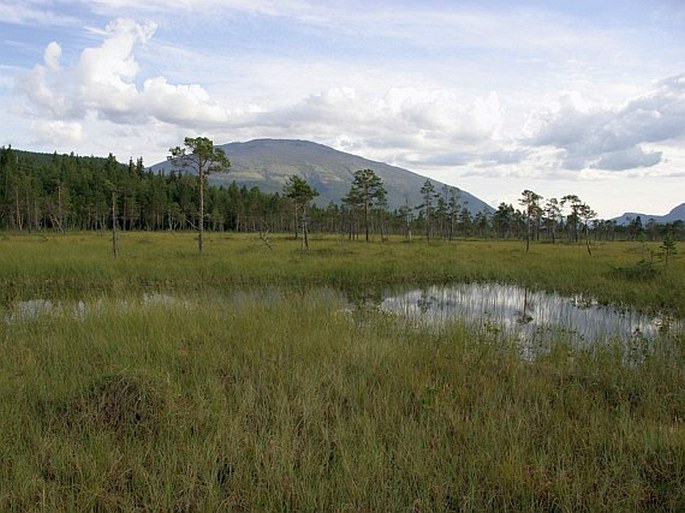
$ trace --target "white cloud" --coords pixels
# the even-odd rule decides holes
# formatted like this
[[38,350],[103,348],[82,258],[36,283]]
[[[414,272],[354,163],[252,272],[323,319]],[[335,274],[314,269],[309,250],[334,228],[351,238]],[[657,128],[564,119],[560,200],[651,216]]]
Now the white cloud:
[[145,80],[143,91],[138,98],[138,103],[142,110],[157,120],[177,124],[214,124],[228,122],[227,111],[211,98],[207,91],[197,84],[185,85],[170,85],[165,78],[161,77]]
[[172,85],[163,76],[144,80],[142,91],[137,87],[140,71],[140,67],[135,57],[135,49],[152,38],[157,28],[155,23],[139,24],[129,19],[118,19],[106,26],[103,43],[98,47],[87,48],[82,51],[77,64],[71,68],[65,68],[60,65],[61,46],[56,42],[51,42],[46,48],[44,54],[44,64],[38,64],[30,71],[19,76],[14,87],[29,100],[29,111],[37,118],[45,117],[56,121],[85,119],[91,113],[102,119],[120,123],[139,123],[150,118],[173,123],[214,123],[227,120],[225,113],[200,85]]
[[11,0],[0,0],[0,20],[5,23],[21,25],[72,25],[76,23],[76,19],[52,11],[43,7],[43,2],[34,2],[30,0],[24,0],[20,6],[18,2]]
[[663,154],[661,151],[654,151],[646,153],[641,146],[634,146],[627,149],[603,153],[599,158],[591,167],[599,169],[615,171],[623,171],[636,168],[655,166],[661,162]]
[[55,147],[61,147],[80,144],[84,138],[84,133],[83,126],[78,122],[52,121],[36,121],[30,126],[35,137],[40,143]]
[[611,108],[597,107],[582,103],[577,95],[567,95],[561,98],[557,108],[536,114],[529,125],[530,136],[526,140],[532,145],[553,147],[563,151],[563,166],[570,169],[581,169],[589,167],[617,171],[657,165],[662,161],[663,152],[645,149],[645,144],[663,142],[685,136],[685,74],[661,81],[655,89],[620,106]]
[[101,12],[109,13],[127,11],[164,13],[173,12],[180,12],[191,13],[198,18],[205,16],[215,16],[218,11],[232,10],[278,16],[297,13],[304,15],[309,11],[316,9],[317,5],[303,0],[147,0],[143,3],[139,0],[81,0],[81,2]]
[[48,66],[36,65],[31,71],[20,75],[15,81],[15,90],[20,93],[26,95],[29,100],[31,109],[36,112],[37,117],[60,118],[65,116],[67,108],[65,96],[59,90],[59,82],[60,74]]
[[133,51],[136,44],[143,44],[155,33],[156,25],[151,23],[143,26],[127,19],[118,19],[106,27],[107,38],[99,48],[87,48],[82,53],[75,74],[79,88],[77,101],[81,103],[84,109],[97,111],[104,118],[115,118],[122,115],[124,120],[129,120],[136,115],[135,107],[138,94],[135,82],[139,69]]
[[59,71],[60,67],[60,59],[62,52],[62,48],[57,42],[53,41],[46,48],[44,54],[44,60],[46,64],[48,69],[53,72]]
[[492,137],[502,121],[502,114],[497,93],[490,93],[487,97],[465,98],[452,91],[440,90],[429,91],[412,88],[394,88],[389,91],[383,101],[390,122],[386,129],[395,129],[397,121],[403,121],[406,129],[413,131],[421,131],[439,138],[446,138],[452,141],[471,142]]
[[348,86],[328,89],[281,108],[263,111],[253,115],[247,114],[240,123],[249,125],[253,129],[258,126],[280,131],[283,137],[302,137],[335,144],[344,133],[345,148],[355,147],[406,153],[408,158],[412,154],[443,151],[447,148],[476,145],[492,140],[501,125],[503,113],[497,96],[494,92],[481,97],[467,97],[455,91],[418,89],[413,87],[393,87],[381,94],[364,92]]

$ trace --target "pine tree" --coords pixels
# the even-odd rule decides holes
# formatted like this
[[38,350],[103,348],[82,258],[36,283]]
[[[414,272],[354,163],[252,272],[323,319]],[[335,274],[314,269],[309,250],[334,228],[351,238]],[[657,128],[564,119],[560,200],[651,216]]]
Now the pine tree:
[[201,255],[203,253],[205,212],[204,205],[205,198],[204,191],[205,182],[208,175],[214,172],[227,172],[230,168],[230,162],[222,148],[214,147],[213,141],[205,137],[186,137],[184,141],[185,148],[176,147],[169,150],[172,155],[168,158],[181,167],[190,168],[197,176],[199,191],[198,236],[198,248]]

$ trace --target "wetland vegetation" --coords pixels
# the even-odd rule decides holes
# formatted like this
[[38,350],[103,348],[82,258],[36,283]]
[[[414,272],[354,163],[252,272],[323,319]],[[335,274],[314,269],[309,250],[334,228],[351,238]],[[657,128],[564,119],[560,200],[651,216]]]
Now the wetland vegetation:
[[666,266],[655,260],[646,273],[639,267],[658,251],[658,242],[597,242],[590,257],[582,244],[533,244],[527,252],[521,241],[404,241],[398,237],[368,244],[338,237],[311,235],[311,250],[305,253],[291,236],[271,235],[269,247],[256,235],[207,233],[203,255],[198,255],[194,233],[121,233],[119,258],[113,259],[108,235],[80,232],[62,234],[0,235],[0,341],[3,356],[0,373],[0,511],[682,511],[685,507],[685,345],[682,328],[653,339],[633,358],[626,358],[620,337],[598,344],[574,345],[562,337],[548,341],[545,352],[527,353],[520,340],[491,323],[448,319],[435,330],[380,307],[387,289],[466,283],[499,283],[565,295],[581,294],[603,305],[616,305],[646,314],[665,313],[676,319],[685,318],[685,260],[675,254]]

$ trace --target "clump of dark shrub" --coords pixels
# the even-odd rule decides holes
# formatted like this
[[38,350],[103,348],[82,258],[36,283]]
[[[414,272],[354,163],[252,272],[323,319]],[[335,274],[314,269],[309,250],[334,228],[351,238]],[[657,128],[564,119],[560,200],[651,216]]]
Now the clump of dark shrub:
[[92,383],[81,393],[69,400],[61,409],[61,419],[63,426],[72,431],[107,431],[122,436],[145,437],[158,431],[166,410],[166,403],[163,396],[150,380],[137,376],[115,374],[105,376]]
[[624,267],[614,267],[612,270],[612,274],[617,277],[631,280],[646,281],[654,279],[661,273],[662,269],[656,265],[653,261],[642,259],[632,266]]

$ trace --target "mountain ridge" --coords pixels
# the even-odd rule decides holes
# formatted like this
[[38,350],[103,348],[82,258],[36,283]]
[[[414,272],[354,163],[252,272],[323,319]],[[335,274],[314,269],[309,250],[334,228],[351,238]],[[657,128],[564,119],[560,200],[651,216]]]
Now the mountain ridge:
[[[231,173],[210,175],[209,180],[214,185],[228,185],[234,181],[249,188],[255,186],[268,193],[281,192],[289,176],[296,174],[307,180],[320,194],[314,201],[322,207],[332,202],[338,204],[349,191],[355,172],[360,169],[371,168],[382,180],[387,193],[388,204],[391,209],[399,208],[407,203],[413,208],[423,202],[420,191],[426,180],[430,180],[437,192],[441,192],[443,187],[452,187],[406,169],[343,152],[319,143],[296,139],[273,139],[265,138],[241,142],[233,142],[216,146],[222,148],[231,162]],[[454,187],[459,190],[460,204],[474,214],[480,211],[494,212],[494,208],[475,196],[460,188]],[[152,166],[152,171],[169,170],[171,163],[161,162]]]
[[628,224],[639,216],[643,224],[647,223],[649,220],[653,220],[657,223],[662,224],[678,221],[685,221],[685,203],[682,203],[671,210],[668,214],[662,215],[652,215],[641,213],[631,212],[627,212],[611,220],[614,221],[619,225]]

